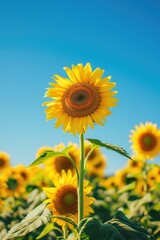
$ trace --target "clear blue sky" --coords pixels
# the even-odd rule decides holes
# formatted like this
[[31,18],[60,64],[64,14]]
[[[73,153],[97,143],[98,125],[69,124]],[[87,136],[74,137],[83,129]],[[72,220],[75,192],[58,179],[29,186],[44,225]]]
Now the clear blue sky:
[[[67,0],[0,0],[0,150],[8,152],[11,157],[12,165],[22,164],[28,165],[34,160],[37,149],[45,145],[52,146],[56,145],[63,141],[66,145],[70,140],[78,144],[78,137],[63,133],[61,129],[54,129],[52,121],[45,121],[44,109],[41,105],[44,100],[43,95],[54,73],[66,75],[62,68],[74,64],[90,62],[93,68],[99,67],[105,69],[104,76],[111,75],[113,81],[117,83],[116,90],[119,92],[117,96],[119,100],[118,107],[114,108],[104,127],[96,126],[95,130],[89,130],[85,137],[92,138],[97,138],[103,141],[117,144],[124,148],[131,154],[129,139],[130,130],[137,124],[141,122],[150,121],[156,123],[160,128],[160,4],[160,0],[109,0],[83,0],[79,1]],[[122,167],[126,164],[127,159],[109,151],[103,151],[108,157],[108,165],[107,172],[110,173]],[[155,161],[160,162],[159,158]]]

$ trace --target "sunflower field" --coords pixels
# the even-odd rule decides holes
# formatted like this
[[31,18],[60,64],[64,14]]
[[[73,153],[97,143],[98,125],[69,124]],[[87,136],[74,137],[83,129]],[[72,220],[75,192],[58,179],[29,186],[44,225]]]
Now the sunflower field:
[[[140,123],[130,132],[130,141],[132,152],[131,156],[121,147],[95,139],[85,139],[85,134],[90,126],[93,130],[95,124],[105,125],[105,120],[111,113],[110,108],[116,106],[118,100],[114,96],[118,93],[112,90],[116,84],[110,81],[110,76],[102,78],[104,70],[98,68],[93,70],[88,62],[85,66],[79,64],[71,68],[65,67],[67,78],[54,74],[53,80],[50,84],[51,88],[46,89],[45,97],[52,99],[44,103],[47,120],[56,119],[55,127],[63,126],[63,132],[68,132],[74,135],[79,134],[79,143],[69,142],[67,146],[61,142],[55,146],[43,146],[35,152],[35,161],[31,162],[29,166],[20,165],[12,166],[9,153],[0,150],[0,239],[4,240],[11,239],[19,240],[24,239],[28,240],[43,239],[49,240],[53,239],[76,240],[140,240],[155,239],[160,240],[160,165],[154,163],[154,159],[160,154],[160,130],[156,124],[151,122]],[[126,163],[125,167],[111,175],[106,175],[107,159],[102,150],[103,149],[116,152],[126,158]]]

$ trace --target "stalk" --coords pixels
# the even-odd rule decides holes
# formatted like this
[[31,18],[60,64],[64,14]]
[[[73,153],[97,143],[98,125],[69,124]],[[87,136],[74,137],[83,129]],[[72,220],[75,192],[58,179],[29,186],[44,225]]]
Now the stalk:
[[82,134],[84,133],[80,134],[80,168],[79,177],[78,194],[78,224],[84,217],[84,192],[83,194],[84,186],[84,162],[85,158],[84,149],[84,134]]

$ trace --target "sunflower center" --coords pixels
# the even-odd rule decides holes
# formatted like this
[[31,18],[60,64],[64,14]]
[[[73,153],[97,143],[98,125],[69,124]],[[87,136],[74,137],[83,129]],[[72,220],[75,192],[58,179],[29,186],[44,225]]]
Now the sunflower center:
[[134,161],[133,160],[130,164],[132,168],[133,167],[134,169],[134,167],[138,167],[138,162]]
[[96,167],[97,169],[102,167],[103,166],[103,162],[101,161],[95,164],[94,165],[95,169]]
[[2,167],[6,164],[5,163],[3,159],[0,159],[0,167]]
[[79,84],[74,84],[69,88],[67,89],[62,98],[62,103],[64,111],[69,115],[73,117],[83,117],[91,114],[98,108],[100,101],[100,97],[98,91],[96,87],[87,83],[77,83]]
[[77,189],[73,186],[67,185],[61,188],[62,189],[57,190],[57,193],[53,201],[55,208],[59,213],[59,214],[63,215],[68,214],[76,214],[78,210],[77,192]]
[[140,145],[142,149],[142,150],[147,151],[153,150],[155,147],[157,143],[157,140],[155,136],[151,133],[145,133],[143,134],[142,134],[139,140]]
[[[93,160],[96,156],[96,151],[94,150],[89,154],[88,159],[88,161]],[[89,152],[90,152],[91,148],[92,147],[87,146],[85,150],[85,158]]]
[[28,176],[28,175],[25,171],[21,171],[23,172],[20,172],[20,174],[24,180],[27,180]]
[[7,182],[7,185],[9,189],[14,190],[17,188],[18,184],[17,180],[13,178],[9,178]]
[[63,198],[63,202],[67,207],[71,207],[75,204],[77,197],[75,194],[76,193],[70,192],[68,192],[64,194]]
[[58,156],[60,157],[56,157],[55,162],[55,166],[56,170],[60,175],[61,173],[61,171],[64,170],[67,172],[70,168],[72,170],[74,168],[71,162],[67,157],[63,156]]

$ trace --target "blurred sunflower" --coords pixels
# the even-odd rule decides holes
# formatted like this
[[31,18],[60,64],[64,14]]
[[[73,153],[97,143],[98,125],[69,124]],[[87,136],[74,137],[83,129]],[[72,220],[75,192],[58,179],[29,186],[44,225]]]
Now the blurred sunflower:
[[4,199],[3,201],[0,197],[0,213],[3,208],[4,204]]
[[10,156],[5,152],[1,151],[0,154],[0,172],[6,170],[9,166],[10,168]]
[[88,176],[93,177],[102,177],[100,178],[104,177],[106,165],[106,161],[104,157],[101,157],[97,158],[97,160],[93,162],[92,161],[88,161],[86,165],[86,171]]
[[[49,199],[49,203],[48,206],[52,211],[54,216],[66,216],[71,218],[75,221],[77,222],[78,218],[78,207],[77,182],[77,178],[76,174],[72,176],[72,172],[68,169],[67,173],[63,170],[61,175],[54,179],[54,187],[47,188],[43,188],[44,191],[47,195]],[[89,181],[84,181],[84,215],[87,216],[94,211],[92,209],[90,206],[93,202],[93,198],[88,196],[92,188],[88,185]],[[66,223],[62,220],[57,218],[53,218],[53,221],[57,223],[59,225],[63,227],[65,227]]]
[[105,179],[101,180],[100,182],[100,186],[105,187],[107,190],[112,188],[116,188],[117,187],[116,184],[116,180],[114,175],[112,176],[110,176]]
[[36,153],[36,158],[38,158],[44,153],[47,151],[51,150],[55,150],[51,147],[49,146],[44,146],[40,148],[39,148]]
[[6,197],[12,196],[17,197],[18,197],[25,192],[25,188],[24,181],[21,175],[18,173],[14,171],[14,168],[10,168],[6,173],[5,171],[5,184],[7,185],[5,193]]
[[[87,161],[92,161],[92,162],[97,160],[102,154],[99,148],[94,148],[90,154],[89,155],[87,159]],[[92,148],[92,144],[91,144],[86,141],[84,142],[84,146],[85,158],[89,152],[90,152]]]
[[6,180],[6,176],[5,175],[1,175],[0,178],[0,197],[4,198],[5,196],[6,198],[6,191],[7,187]]
[[31,177],[32,177],[31,174],[32,174],[30,168],[25,167],[27,166],[22,165],[18,165],[14,167],[12,167],[12,174],[20,174],[20,175],[24,181],[24,182],[28,182]]
[[144,165],[144,161],[140,160],[135,156],[132,156],[133,161],[129,159],[127,165],[125,169],[127,169],[125,170],[129,172],[128,173],[135,175],[136,175],[142,172],[143,167]]
[[153,160],[153,158],[160,154],[160,131],[157,126],[156,124],[153,124],[149,122],[144,123],[146,124],[142,124],[141,122],[140,126],[135,126],[135,130],[130,131],[133,133],[130,136],[130,142],[132,143],[131,148],[138,157],[138,158],[146,160],[149,159]]
[[141,177],[140,177],[136,179],[136,186],[134,190],[136,191],[134,192],[141,196],[144,196],[146,193],[146,188],[148,192],[149,189],[147,188],[150,186],[146,185],[146,184],[145,180]]
[[115,185],[120,189],[126,185],[126,181],[128,174],[127,168],[126,170],[125,168],[117,171],[116,172],[114,177],[115,179],[114,178],[115,181]]
[[[57,156],[49,158],[44,162],[45,166],[50,178],[52,178],[56,175],[59,174],[57,175],[61,174],[62,170],[66,171],[66,173],[69,169],[73,172],[71,173],[75,173],[75,169],[73,165],[69,159],[70,158],[68,157],[72,158],[72,159],[77,167],[78,169],[79,167],[79,149],[78,149],[76,144],[69,143],[70,148],[68,149],[68,153],[69,157],[66,156]],[[56,152],[58,150],[64,150],[62,149],[66,146],[64,144],[60,143],[60,145],[58,145],[53,148]]]
[[95,123],[102,125],[106,117],[112,112],[108,109],[116,105],[117,99],[112,97],[118,92],[110,90],[115,86],[115,83],[108,81],[112,78],[109,76],[102,79],[103,72],[105,71],[97,67],[93,72],[90,63],[88,63],[84,67],[81,63],[76,66],[72,65],[72,69],[65,67],[64,68],[69,78],[65,78],[58,75],[54,75],[53,79],[57,82],[50,83],[51,87],[46,91],[45,96],[53,99],[49,102],[45,102],[42,106],[47,106],[46,113],[46,119],[49,120],[56,118],[55,128],[63,125],[64,132],[68,131],[69,132],[75,135],[78,131],[79,134],[86,132],[89,125],[93,129]]
[[154,166],[148,171],[147,176],[147,182],[148,184],[152,189],[156,187],[159,182],[160,185],[160,166]]

